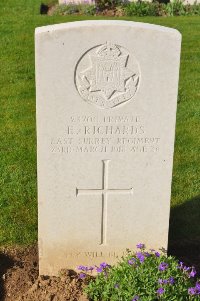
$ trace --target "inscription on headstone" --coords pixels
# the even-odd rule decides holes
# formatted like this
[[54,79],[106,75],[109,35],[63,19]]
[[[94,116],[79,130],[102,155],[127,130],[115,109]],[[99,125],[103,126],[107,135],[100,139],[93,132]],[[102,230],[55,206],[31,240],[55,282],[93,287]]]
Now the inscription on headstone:
[[40,274],[56,275],[61,268],[74,268],[81,264],[98,264],[103,261],[114,263],[122,256],[127,248],[133,248],[139,242],[143,242],[149,247],[154,248],[167,247],[175,125],[181,38],[180,33],[173,29],[147,24],[123,21],[83,21],[43,27],[36,29],[36,72],[38,159],[38,189]]

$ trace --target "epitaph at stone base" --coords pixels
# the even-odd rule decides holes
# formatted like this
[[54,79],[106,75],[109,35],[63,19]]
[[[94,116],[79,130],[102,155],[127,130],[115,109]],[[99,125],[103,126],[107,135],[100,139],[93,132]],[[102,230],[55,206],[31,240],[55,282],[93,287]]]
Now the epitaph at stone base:
[[36,62],[38,165],[39,248],[40,252],[40,274],[57,275],[61,268],[76,269],[77,265],[97,265],[103,261],[113,264],[124,254],[126,248],[134,249],[137,243],[142,242],[150,248],[167,248],[171,184],[175,127],[181,36],[176,30],[159,26],[125,21],[83,21],[44,27],[36,29]]

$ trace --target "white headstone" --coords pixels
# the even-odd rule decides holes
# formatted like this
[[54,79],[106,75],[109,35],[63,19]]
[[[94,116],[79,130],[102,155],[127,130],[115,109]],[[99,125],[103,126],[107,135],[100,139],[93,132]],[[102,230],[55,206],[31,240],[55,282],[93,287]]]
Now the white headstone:
[[59,0],[59,4],[62,4],[60,5],[64,4],[68,5],[69,4],[95,4],[95,0]]
[[36,28],[36,64],[37,110],[38,163],[39,240],[40,258],[40,274],[56,275],[61,268],[75,268],[80,264],[92,265],[102,262],[115,263],[128,247],[132,249],[140,241],[153,248],[167,247],[175,128],[181,37],[180,33],[173,29],[154,25],[124,21],[83,21]]

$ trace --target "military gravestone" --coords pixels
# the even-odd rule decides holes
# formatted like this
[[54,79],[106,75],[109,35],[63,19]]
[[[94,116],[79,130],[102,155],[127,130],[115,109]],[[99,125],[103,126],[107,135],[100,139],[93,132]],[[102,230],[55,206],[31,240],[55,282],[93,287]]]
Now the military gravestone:
[[56,275],[62,267],[75,269],[78,264],[97,264],[103,261],[115,263],[128,247],[132,249],[140,241],[153,248],[167,247],[174,140],[181,38],[180,33],[173,29],[147,24],[123,21],[85,21],[36,28],[36,64],[37,110],[38,163],[39,242],[40,258],[40,274]]

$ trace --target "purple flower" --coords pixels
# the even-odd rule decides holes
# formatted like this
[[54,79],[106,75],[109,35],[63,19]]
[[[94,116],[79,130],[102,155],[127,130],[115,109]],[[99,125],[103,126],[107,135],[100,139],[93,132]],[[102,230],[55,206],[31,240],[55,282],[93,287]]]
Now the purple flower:
[[196,287],[192,287],[188,289],[188,294],[191,295],[200,295],[200,282],[197,282],[195,286]]
[[175,283],[175,279],[172,277],[171,276],[168,280],[169,284],[173,284],[172,285]]
[[197,273],[195,269],[193,267],[192,270],[189,275],[189,278],[191,278],[195,277],[196,273]]
[[196,295],[196,289],[193,287],[189,288],[188,291],[189,295]]
[[139,296],[137,294],[132,300],[132,301],[136,301],[139,300]]
[[183,270],[187,272],[188,271],[192,268],[185,266],[184,265]]
[[163,279],[158,279],[158,283],[162,285],[163,284],[168,284],[169,282],[169,280]]
[[145,248],[145,244],[141,243],[140,243],[135,246],[139,249],[144,249]]
[[99,273],[104,272],[102,271],[106,272],[106,268],[110,268],[111,266],[108,264],[104,262],[102,262],[99,267],[96,267],[96,271]]
[[158,296],[159,295],[162,295],[164,292],[165,291],[164,288],[160,287],[157,291]]
[[103,268],[110,268],[111,266],[105,262],[104,262],[100,264],[100,267]]
[[184,267],[184,263],[181,261],[180,261],[178,266],[177,267],[178,269],[182,269]]
[[199,294],[200,292],[200,282],[197,282],[195,286],[195,287]]
[[160,257],[160,253],[159,252],[155,252],[155,256],[158,257]]
[[163,284],[174,284],[175,281],[173,277],[168,278],[170,279],[160,279],[159,277],[158,282],[158,283],[162,285]]
[[81,265],[77,267],[77,269],[82,271],[86,272],[94,270],[94,267],[90,266],[89,267]]
[[119,284],[115,284],[114,286],[117,290],[119,288]]
[[162,262],[159,266],[159,270],[162,271],[166,270],[168,268],[168,264],[164,262]]
[[133,265],[135,262],[136,261],[135,258],[132,258],[128,260],[128,264],[131,265]]
[[81,265],[77,267],[77,269],[83,271],[87,271],[88,270],[87,266],[86,266]]
[[150,257],[152,255],[150,253],[146,252],[143,254],[147,257]]
[[103,270],[103,268],[101,267],[97,267],[96,269],[97,273],[101,273]]
[[136,257],[138,258],[141,263],[143,263],[145,259],[145,255],[144,257],[143,253],[139,252],[136,252]]
[[179,266],[176,268],[181,269],[184,271],[182,272],[186,272],[187,276],[190,278],[196,277],[195,276],[197,273],[194,267],[192,267],[184,266],[184,263],[183,262],[179,262]]
[[105,268],[107,267],[107,263],[106,262],[102,262],[100,265],[100,267]]
[[79,276],[80,279],[84,279],[86,276],[86,274],[82,273],[80,273]]

